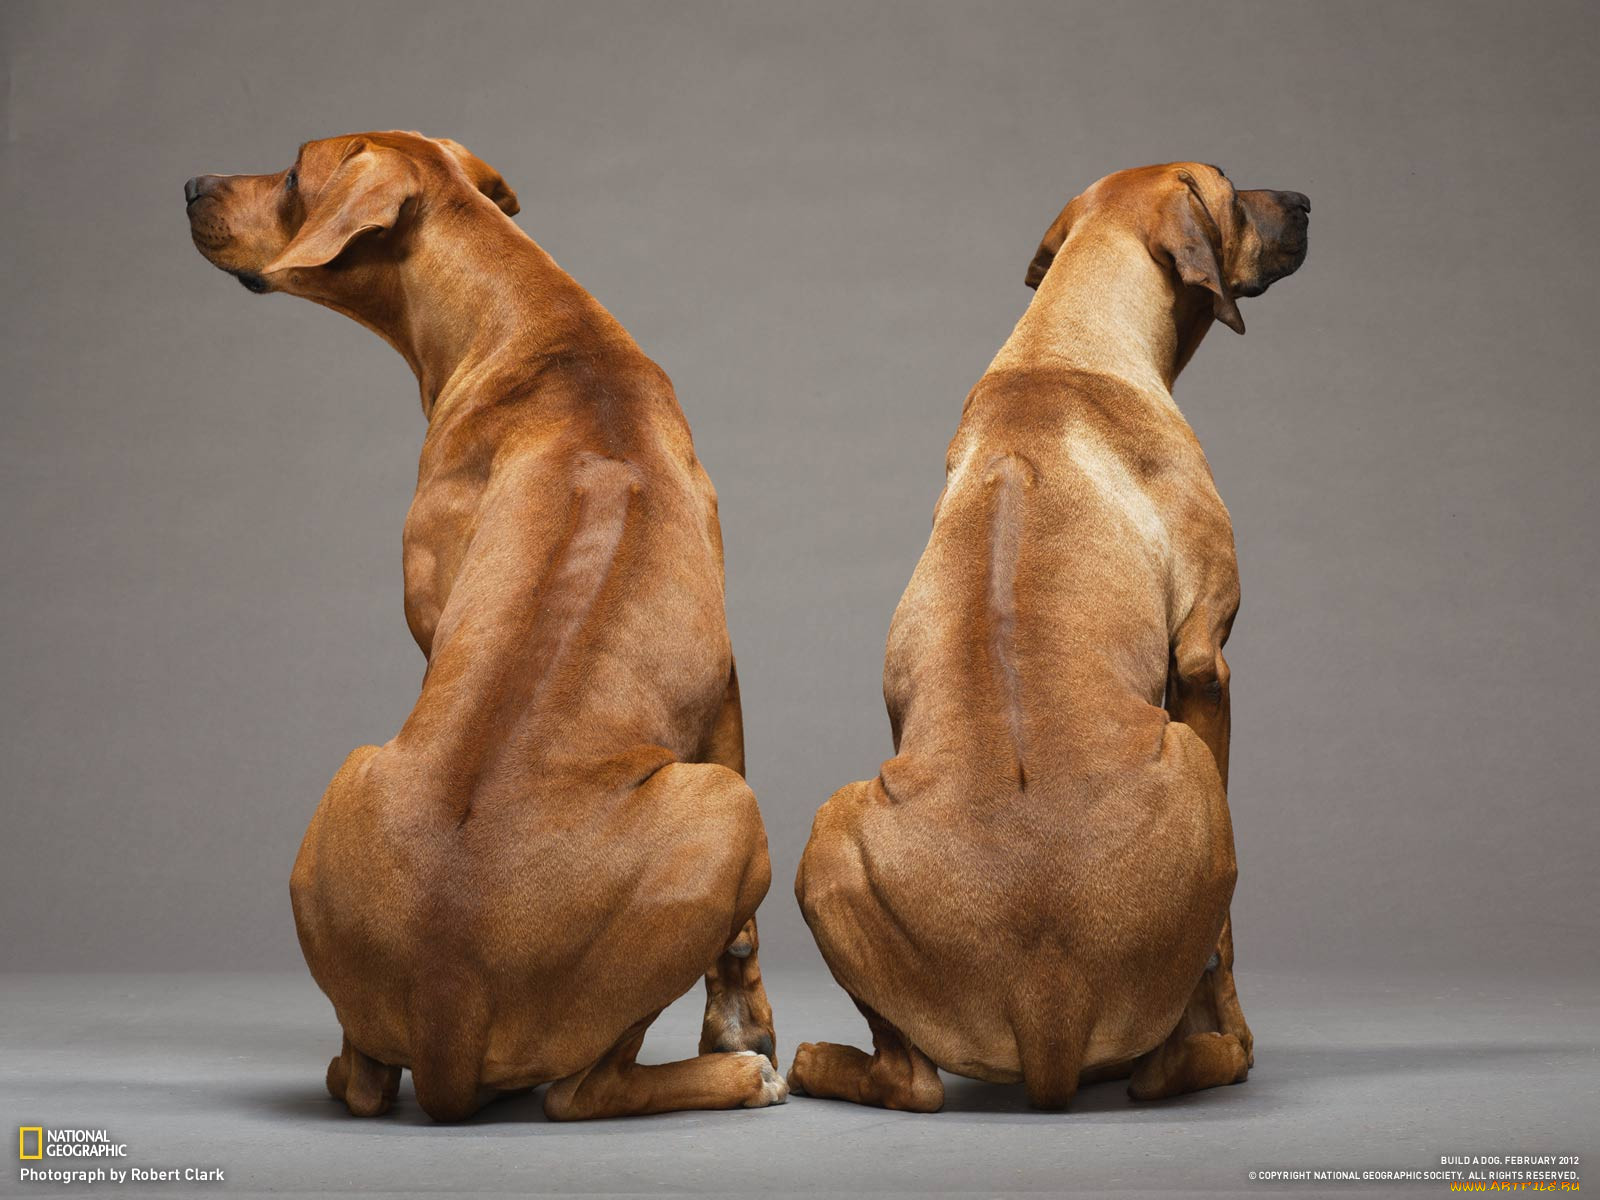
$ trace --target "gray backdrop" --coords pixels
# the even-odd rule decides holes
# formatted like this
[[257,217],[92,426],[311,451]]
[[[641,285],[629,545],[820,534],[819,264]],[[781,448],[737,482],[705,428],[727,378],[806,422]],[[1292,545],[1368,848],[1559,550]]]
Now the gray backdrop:
[[1596,20],[1585,4],[1026,4],[115,5],[10,3],[5,7],[4,668],[0,939],[8,969],[285,967],[298,962],[285,883],[306,820],[348,748],[392,735],[413,701],[423,666],[401,615],[400,533],[424,428],[412,379],[398,355],[352,322],[294,298],[252,298],[192,250],[179,189],[191,173],[277,170],[311,137],[394,126],[456,137],[499,168],[522,196],[521,225],[609,307],[671,374],[723,503],[732,627],[744,685],[751,778],[766,814],[776,876],[763,918],[770,967],[819,964],[788,888],[815,807],[839,784],[871,774],[890,748],[878,682],[888,617],[923,545],[962,400],[1030,298],[1021,279],[1040,234],[1067,198],[1109,170],[1177,157],[1217,161],[1242,185],[1301,189],[1314,198],[1310,260],[1300,274],[1245,307],[1248,337],[1217,328],[1177,389],[1236,521],[1245,599],[1233,642],[1236,735],[1232,795],[1241,867],[1235,912],[1241,965],[1486,965],[1530,973],[1589,963],[1597,938],[1591,696],[1597,674],[1593,218],[1597,95]]

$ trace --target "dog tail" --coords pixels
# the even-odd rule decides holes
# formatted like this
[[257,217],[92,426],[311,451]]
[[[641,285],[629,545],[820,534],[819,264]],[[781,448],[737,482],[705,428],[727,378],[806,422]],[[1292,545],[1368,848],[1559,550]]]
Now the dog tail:
[[489,1013],[485,990],[478,981],[459,971],[425,976],[416,982],[410,998],[411,1066],[418,1104],[432,1119],[443,1122],[461,1121],[475,1113],[487,1097],[480,1080],[488,1043]]

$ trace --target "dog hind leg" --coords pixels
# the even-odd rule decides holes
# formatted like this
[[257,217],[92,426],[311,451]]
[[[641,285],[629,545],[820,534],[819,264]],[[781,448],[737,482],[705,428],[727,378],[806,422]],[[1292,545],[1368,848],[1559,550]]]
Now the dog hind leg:
[[352,1045],[349,1037],[345,1035],[340,1054],[331,1060],[326,1077],[327,1088],[333,1097],[344,1102],[352,1115],[362,1117],[382,1115],[390,1109],[398,1091],[401,1068],[383,1064],[369,1057]]
[[1233,1034],[1201,1033],[1182,1035],[1175,1033],[1167,1042],[1140,1061],[1130,1080],[1128,1095],[1135,1100],[1156,1100],[1194,1091],[1243,1082],[1249,1070],[1243,1048]]
[[833,1098],[911,1112],[936,1112],[944,1103],[944,1089],[935,1064],[896,1028],[857,999],[856,1004],[868,1022],[873,1038],[874,1051],[871,1056],[854,1047],[829,1043],[803,1043],[796,1048],[788,1079],[792,1091],[820,1098]]
[[1208,1088],[1243,1082],[1248,1077],[1250,1065],[1247,1049],[1235,1034],[1217,1031],[1219,1022],[1214,991],[1216,967],[1207,967],[1175,1029],[1162,1044],[1136,1062],[1127,1093],[1135,1100],[1155,1100]]
[[595,1119],[697,1109],[704,1110],[761,1107],[784,1102],[789,1090],[766,1057],[750,1051],[701,1055],[696,1058],[660,1065],[642,1065],[634,1061],[655,1014],[633,1027],[618,1044],[590,1068],[552,1084],[545,1096],[544,1111],[551,1120]]

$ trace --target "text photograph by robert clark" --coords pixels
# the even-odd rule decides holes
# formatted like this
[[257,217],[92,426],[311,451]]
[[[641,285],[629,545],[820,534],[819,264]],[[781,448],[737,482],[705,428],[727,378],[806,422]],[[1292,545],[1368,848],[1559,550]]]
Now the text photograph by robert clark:
[[7,0],[0,13],[5,78],[0,713],[0,1116],[17,1138],[7,1195],[1421,1197],[1457,1193],[1578,1194],[1600,1148],[1600,826],[1586,695],[1600,672],[1600,395],[1591,377],[1600,124],[1600,10],[1585,0],[748,0]]

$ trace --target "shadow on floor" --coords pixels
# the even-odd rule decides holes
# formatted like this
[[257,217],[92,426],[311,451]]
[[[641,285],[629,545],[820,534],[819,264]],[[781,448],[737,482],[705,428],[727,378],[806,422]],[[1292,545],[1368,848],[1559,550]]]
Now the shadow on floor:
[[[999,1085],[945,1075],[946,1103],[942,1113],[1039,1122],[1088,1117],[1117,1121],[1161,1123],[1172,1114],[1181,1112],[1185,1121],[1235,1118],[1269,1096],[1275,1109],[1292,1102],[1297,1094],[1313,1102],[1318,1082],[1475,1069],[1546,1057],[1569,1060],[1599,1053],[1591,1044],[1541,1042],[1415,1045],[1307,1046],[1270,1049],[1260,1055],[1249,1082],[1147,1104],[1128,1099],[1125,1080],[1085,1086],[1065,1114],[1038,1112],[1028,1107],[1022,1085]],[[367,1134],[389,1128],[427,1128],[442,1134],[463,1128],[499,1134],[534,1133],[533,1126],[555,1126],[543,1115],[543,1089],[512,1094],[491,1104],[462,1126],[437,1126],[419,1109],[407,1075],[393,1111],[373,1120],[352,1119],[313,1077],[303,1088],[226,1088],[211,1080],[204,1085],[210,1103],[244,1110],[270,1120],[314,1123],[333,1131]],[[759,1118],[760,1110],[726,1113],[689,1113],[625,1119],[626,1124]],[[825,1105],[829,1111],[850,1112],[853,1105],[798,1096],[784,1108],[792,1111]],[[559,1128],[578,1134],[614,1129],[624,1121],[564,1123]],[[869,1110],[880,1117],[908,1120],[939,1119]]]

